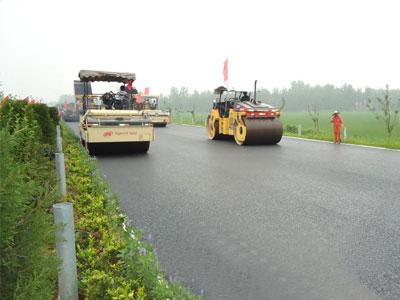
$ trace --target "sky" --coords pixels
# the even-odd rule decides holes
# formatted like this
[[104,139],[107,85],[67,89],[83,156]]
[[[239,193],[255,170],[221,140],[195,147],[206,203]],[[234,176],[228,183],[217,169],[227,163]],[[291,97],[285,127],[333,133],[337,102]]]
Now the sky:
[[4,92],[24,97],[29,95],[47,102],[57,101],[61,94],[73,94],[73,80],[78,79],[79,69],[134,72],[137,78],[135,85],[140,91],[149,86],[152,93],[168,93],[171,86],[179,87],[184,86],[192,90],[211,90],[223,83],[223,61],[228,58],[229,73],[228,88],[251,90],[256,78],[259,86],[270,89],[288,87],[292,81],[301,80],[312,85],[332,84],[338,86],[350,84],[358,88],[370,87],[383,88],[387,83],[393,88],[400,88],[400,41],[399,37],[400,21],[399,14],[400,2],[393,0],[360,1],[352,0],[283,0],[265,1],[203,0],[199,1],[181,0],[115,0],[111,1],[93,0],[0,0],[0,87]]

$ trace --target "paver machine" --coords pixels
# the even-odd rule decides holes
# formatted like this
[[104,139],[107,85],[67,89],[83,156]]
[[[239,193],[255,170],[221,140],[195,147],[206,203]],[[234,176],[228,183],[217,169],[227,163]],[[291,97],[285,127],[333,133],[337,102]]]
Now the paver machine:
[[139,110],[148,115],[154,127],[166,127],[171,121],[170,117],[170,113],[162,110],[158,108],[159,100],[159,96],[153,95],[140,95],[141,101],[139,102],[136,101],[134,104],[135,109]]
[[62,108],[59,109],[61,118],[66,122],[78,122],[79,120],[79,114],[78,110],[77,105],[76,103],[65,103]]
[[213,102],[213,106],[206,120],[206,128],[209,139],[214,140],[226,136],[233,136],[238,145],[265,144],[276,144],[280,142],[283,134],[283,127],[280,118],[280,113],[279,109],[267,104],[257,101],[256,96],[256,87],[257,81],[255,81],[253,95],[245,91],[228,90],[222,86],[218,87],[214,92],[219,97]]
[[137,110],[133,109],[133,96],[124,90],[117,93],[109,92],[102,94],[96,94],[92,93],[91,82],[100,81],[126,83],[131,84],[136,78],[135,73],[124,73],[86,70],[79,71],[79,79],[74,82],[76,100],[80,107],[80,120],[79,129],[82,143],[91,154],[95,152],[99,149],[104,149],[108,152],[112,152],[116,149],[126,151],[143,153],[148,151],[150,144],[154,139],[154,128],[148,116]]

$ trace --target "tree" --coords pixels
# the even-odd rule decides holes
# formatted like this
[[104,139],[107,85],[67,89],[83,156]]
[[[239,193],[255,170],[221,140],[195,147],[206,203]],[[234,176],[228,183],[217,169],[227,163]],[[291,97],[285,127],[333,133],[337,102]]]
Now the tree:
[[0,102],[2,100],[4,96],[4,92],[2,87],[3,85],[3,84],[0,80]]
[[282,112],[284,110],[286,103],[285,97],[284,99],[282,96],[281,100],[281,104],[278,109]]
[[188,111],[191,115],[192,120],[192,124],[195,124],[196,122],[195,113],[196,115],[197,107],[197,103],[201,102],[200,101],[200,95],[198,91],[196,90],[194,90],[193,94],[189,97],[188,95]]
[[317,133],[319,133],[320,130],[319,125],[319,110],[317,104],[315,104],[311,107],[309,103],[308,108],[308,112],[313,122],[314,127],[314,131]]
[[383,120],[388,138],[388,143],[390,143],[393,131],[397,125],[399,121],[400,97],[398,99],[398,103],[390,97],[389,88],[386,84],[386,90],[383,98],[376,97],[378,104],[378,108],[375,107],[372,100],[368,98],[367,107],[375,116],[377,120]]

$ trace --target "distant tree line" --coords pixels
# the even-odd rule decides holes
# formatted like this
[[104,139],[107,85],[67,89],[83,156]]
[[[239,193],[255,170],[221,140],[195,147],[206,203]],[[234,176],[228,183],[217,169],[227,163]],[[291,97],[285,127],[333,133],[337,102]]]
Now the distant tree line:
[[[262,88],[257,91],[257,100],[279,107],[282,105],[283,98],[285,101],[285,111],[307,111],[309,107],[315,107],[321,111],[330,111],[334,110],[345,111],[368,111],[368,101],[385,95],[386,89],[375,89],[369,88],[361,89],[357,89],[350,85],[344,85],[340,87],[336,87],[330,84],[322,86],[318,85],[312,86],[301,81],[294,81],[289,88],[276,89],[270,90]],[[160,100],[160,108],[175,112],[188,112],[193,113],[208,112],[212,105],[212,101],[217,97],[210,91],[197,91],[189,92],[188,87],[172,87],[169,95],[161,95]],[[391,95],[396,98],[400,98],[400,89],[390,90]]]
[[[302,81],[294,81],[289,88],[275,89],[270,90],[263,88],[257,89],[257,100],[279,107],[284,103],[284,111],[310,111],[310,107],[315,111],[331,111],[335,110],[344,111],[368,111],[368,104],[369,100],[383,97],[387,91],[385,88],[379,89],[368,88],[362,89],[357,89],[350,85],[345,85],[338,87],[329,84],[324,86],[318,85],[314,86],[307,84]],[[212,102],[218,96],[213,94],[213,91],[189,91],[189,87],[171,87],[169,95],[160,95],[159,108],[175,113],[180,112],[191,113],[191,114],[208,112],[212,106]],[[66,100],[68,103],[76,101],[74,95],[61,95],[57,104],[62,105]],[[389,90],[391,96],[396,99],[400,98],[400,89],[392,90]]]

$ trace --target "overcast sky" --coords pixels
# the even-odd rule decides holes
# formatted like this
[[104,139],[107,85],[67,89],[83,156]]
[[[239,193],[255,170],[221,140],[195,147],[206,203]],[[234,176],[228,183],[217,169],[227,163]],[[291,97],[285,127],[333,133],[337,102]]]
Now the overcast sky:
[[153,93],[168,92],[171,86],[186,86],[191,89],[210,90],[223,83],[223,60],[229,59],[229,87],[251,89],[254,79],[258,79],[259,86],[269,88],[289,86],[291,81],[302,80],[312,85],[329,83],[340,86],[346,83],[362,88],[366,86],[381,88],[388,84],[394,88],[400,88],[400,22],[398,1],[381,0],[373,1],[339,0],[329,1],[319,0],[233,1],[203,0],[199,1],[179,0],[116,0],[110,1],[88,0],[0,0],[0,80],[6,93],[37,97],[47,101],[57,101],[60,94],[73,94],[73,82],[81,69],[135,72],[137,77],[135,84],[140,91],[148,85]]

